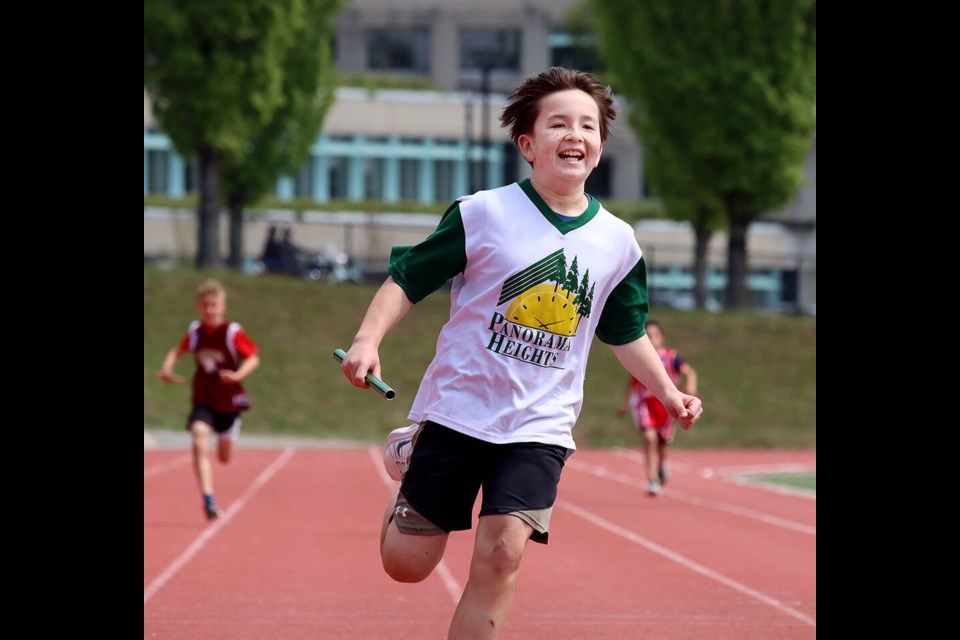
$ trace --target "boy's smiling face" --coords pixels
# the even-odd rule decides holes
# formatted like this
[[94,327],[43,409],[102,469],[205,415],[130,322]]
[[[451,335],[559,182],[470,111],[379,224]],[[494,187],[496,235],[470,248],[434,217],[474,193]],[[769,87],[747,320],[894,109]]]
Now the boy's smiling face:
[[556,92],[543,97],[539,105],[539,113],[531,132],[518,137],[518,146],[525,159],[531,164],[537,181],[560,191],[564,187],[582,185],[599,162],[602,152],[599,109],[593,98],[582,90],[575,89]]
[[656,325],[648,325],[646,328],[646,333],[655,349],[659,349],[663,347],[664,339],[661,329]]
[[207,294],[198,298],[196,302],[196,307],[199,313],[201,322],[205,325],[212,327],[218,326],[223,322],[226,309],[226,303],[225,296],[218,294]]

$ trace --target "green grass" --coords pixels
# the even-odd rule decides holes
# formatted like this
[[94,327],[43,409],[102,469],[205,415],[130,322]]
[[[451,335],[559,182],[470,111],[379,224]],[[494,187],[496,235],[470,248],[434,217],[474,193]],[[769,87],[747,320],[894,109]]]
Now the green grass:
[[[384,381],[396,390],[397,398],[388,402],[375,393],[348,385],[331,353],[336,347],[347,349],[379,282],[361,285],[319,283],[278,276],[248,276],[225,271],[161,270],[144,265],[144,428],[182,430],[189,404],[189,387],[164,384],[154,377],[167,351],[183,336],[190,321],[196,318],[193,302],[196,285],[207,276],[221,278],[228,290],[228,318],[240,322],[261,348],[261,366],[246,382],[253,408],[244,416],[243,433],[266,435],[299,435],[379,442],[393,427],[403,425],[421,377],[433,354],[438,331],[448,316],[449,295],[442,289],[415,306],[380,346]],[[675,447],[735,447],[810,448],[816,445],[816,318],[737,312],[719,313],[654,309],[651,315],[663,321],[667,341],[697,369],[705,416],[691,431],[678,431]],[[588,366],[582,415],[573,432],[579,446],[638,446],[641,440],[628,418],[618,418],[615,412],[623,397],[628,376],[605,345],[596,340]],[[194,365],[186,356],[178,363],[177,373],[190,377]]]

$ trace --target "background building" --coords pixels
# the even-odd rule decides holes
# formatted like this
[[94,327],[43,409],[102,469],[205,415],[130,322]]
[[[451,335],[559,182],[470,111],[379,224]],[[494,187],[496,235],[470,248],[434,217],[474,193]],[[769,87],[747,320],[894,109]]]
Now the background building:
[[[334,200],[422,203],[425,212],[438,212],[459,195],[525,178],[530,171],[498,122],[508,93],[526,76],[555,64],[590,69],[589,51],[577,46],[578,38],[568,27],[567,11],[580,0],[483,0],[354,0],[339,16],[334,49],[339,72],[349,76],[388,75],[431,86],[431,90],[392,90],[340,89],[309,158],[297,175],[279,178],[274,194],[280,199],[309,198],[321,203]],[[761,225],[751,234],[751,293],[756,306],[794,306],[806,309],[815,304],[816,145],[814,140],[806,167],[808,182],[788,209],[771,215],[772,225]],[[622,113],[605,145],[603,160],[588,182],[587,191],[603,200],[638,201],[647,198],[642,149]],[[177,197],[196,190],[196,170],[174,152],[168,138],[154,126],[146,94],[144,98],[144,193]],[[692,233],[683,225],[659,224],[642,245],[659,258],[650,282],[655,293],[686,294],[693,288],[690,272]],[[711,246],[711,290],[722,291],[725,239],[719,235]]]

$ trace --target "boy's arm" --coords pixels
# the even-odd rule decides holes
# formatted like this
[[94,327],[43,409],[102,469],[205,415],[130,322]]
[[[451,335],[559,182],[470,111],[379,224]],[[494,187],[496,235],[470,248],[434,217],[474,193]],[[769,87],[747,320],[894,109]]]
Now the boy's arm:
[[697,374],[694,368],[684,361],[677,372],[684,378],[684,383],[682,390],[689,394],[695,395],[698,393]]
[[664,405],[671,416],[678,420],[683,429],[688,429],[702,416],[702,407],[700,399],[692,395],[681,392],[672,381],[657,353],[646,334],[633,341],[620,345],[611,345],[612,351],[627,371],[647,387]]
[[394,280],[392,276],[388,276],[386,280],[372,300],[366,312],[359,329],[342,363],[342,371],[352,385],[362,388],[369,388],[365,378],[368,373],[378,378],[382,379],[378,349],[383,338],[409,311],[413,305],[402,288]]
[[240,383],[260,365],[260,359],[258,354],[255,353],[245,359],[235,371],[225,370],[220,371],[221,380]]
[[170,383],[175,381],[176,377],[173,371],[176,363],[183,353],[179,344],[170,350],[165,357],[159,373],[158,377],[165,382]]

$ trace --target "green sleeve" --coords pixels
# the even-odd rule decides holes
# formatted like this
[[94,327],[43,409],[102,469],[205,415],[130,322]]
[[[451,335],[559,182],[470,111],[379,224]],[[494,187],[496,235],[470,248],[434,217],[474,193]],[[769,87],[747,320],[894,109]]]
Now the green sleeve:
[[458,202],[454,202],[446,211],[436,229],[422,242],[413,246],[396,246],[392,248],[388,272],[404,291],[411,302],[417,303],[441,287],[451,278],[462,272],[466,265],[465,234]]
[[643,256],[621,282],[614,289],[603,308],[595,335],[604,343],[618,345],[629,343],[645,334],[645,324],[649,311],[646,266]]

